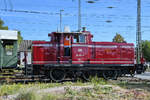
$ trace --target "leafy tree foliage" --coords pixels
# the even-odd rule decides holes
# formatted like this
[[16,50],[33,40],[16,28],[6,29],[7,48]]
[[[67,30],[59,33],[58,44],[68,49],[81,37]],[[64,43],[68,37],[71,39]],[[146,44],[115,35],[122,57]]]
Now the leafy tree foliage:
[[150,41],[146,40],[142,42],[142,51],[143,55],[146,60],[146,61],[150,61]]
[[[3,20],[0,19],[0,30],[8,30],[8,26],[3,26],[4,24]],[[22,32],[18,31],[18,45],[20,45],[20,44],[23,39],[22,35],[21,37],[21,33]]]
[[18,31],[18,45],[20,45],[23,39],[23,36],[22,38],[21,33],[22,32]]
[[113,42],[122,43],[126,43],[126,42],[122,36],[120,34],[116,33],[116,35],[113,39]]
[[4,26],[3,27],[4,23],[0,18],[0,29],[3,30],[8,30],[8,26]]

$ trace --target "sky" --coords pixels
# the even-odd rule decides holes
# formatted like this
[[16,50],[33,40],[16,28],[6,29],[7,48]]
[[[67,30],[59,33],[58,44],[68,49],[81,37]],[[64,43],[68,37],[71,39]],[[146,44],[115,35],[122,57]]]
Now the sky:
[[[48,36],[48,32],[49,33],[56,31],[59,29],[59,12],[61,9],[65,10],[62,12],[62,27],[67,26],[69,26],[71,31],[76,31],[78,28],[78,0],[0,0],[0,18],[4,21],[6,26],[8,26],[10,30],[19,30],[25,40],[49,40]],[[81,24],[82,22],[82,27],[86,27],[88,31],[89,31],[94,35],[93,40],[96,41],[112,41],[113,38],[116,34],[117,33],[121,34],[128,43],[136,43],[136,30],[137,4],[137,0],[91,0],[96,2],[94,3],[87,3],[88,0],[81,0],[81,11],[82,19]],[[148,0],[141,0],[142,4],[141,3],[142,9],[142,22],[141,20],[142,26],[141,30],[142,32],[142,39],[145,40],[150,40],[150,12],[149,14],[150,8],[150,1]],[[42,12],[40,13],[46,12],[47,14],[32,13],[18,12],[14,12],[6,11],[8,10],[33,11]],[[5,11],[1,9],[7,9]],[[108,8],[111,7],[113,8]]]

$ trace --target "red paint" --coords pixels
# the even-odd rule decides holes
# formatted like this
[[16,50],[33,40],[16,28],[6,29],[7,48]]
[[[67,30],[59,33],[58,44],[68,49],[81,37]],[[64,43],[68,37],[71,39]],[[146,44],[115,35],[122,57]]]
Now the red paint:
[[[57,64],[55,63],[65,64],[70,63],[71,59],[72,60],[72,64],[134,64],[134,44],[132,43],[122,43],[104,42],[92,42],[91,38],[93,37],[90,32],[87,32],[85,31],[81,34],[85,36],[86,43],[85,41],[85,43],[77,42],[79,43],[74,43],[74,41],[73,37],[81,33],[60,33],[54,32],[48,35],[49,36],[51,36],[51,40],[50,42],[42,41],[34,41],[32,46],[33,52],[33,59],[32,57],[33,64]],[[71,49],[70,47],[71,52],[71,56],[66,57],[65,55],[64,57],[64,40],[63,40],[65,35],[70,35],[71,37]]]

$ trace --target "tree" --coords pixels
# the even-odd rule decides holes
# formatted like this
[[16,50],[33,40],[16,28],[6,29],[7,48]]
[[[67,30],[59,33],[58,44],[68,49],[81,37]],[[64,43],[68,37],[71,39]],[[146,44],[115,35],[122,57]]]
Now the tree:
[[[4,24],[3,20],[0,19],[0,30],[8,30],[8,26],[3,26]],[[21,35],[21,33],[22,32],[18,31],[18,45],[20,45],[21,41],[22,43],[23,37]]]
[[126,42],[122,36],[120,34],[116,33],[116,35],[113,39],[113,42],[122,43],[126,43]]
[[22,38],[21,33],[22,32],[18,31],[18,45],[20,45],[23,39],[23,36]]
[[142,41],[142,53],[144,57],[146,60],[146,61],[150,61],[150,41],[146,40],[144,41]]
[[8,30],[8,26],[4,26],[3,27],[4,23],[0,18],[0,29],[3,30]]

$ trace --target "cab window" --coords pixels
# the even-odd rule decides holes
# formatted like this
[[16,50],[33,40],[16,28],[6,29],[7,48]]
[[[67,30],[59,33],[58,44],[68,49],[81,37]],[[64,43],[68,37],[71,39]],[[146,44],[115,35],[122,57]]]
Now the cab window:
[[50,43],[52,39],[52,38],[50,35],[49,37]]
[[75,35],[73,41],[75,43],[85,43],[85,35],[79,34],[81,35]]
[[79,35],[79,42],[81,43],[85,43],[85,35]]
[[78,43],[79,41],[78,35],[75,35],[73,41],[74,43]]

